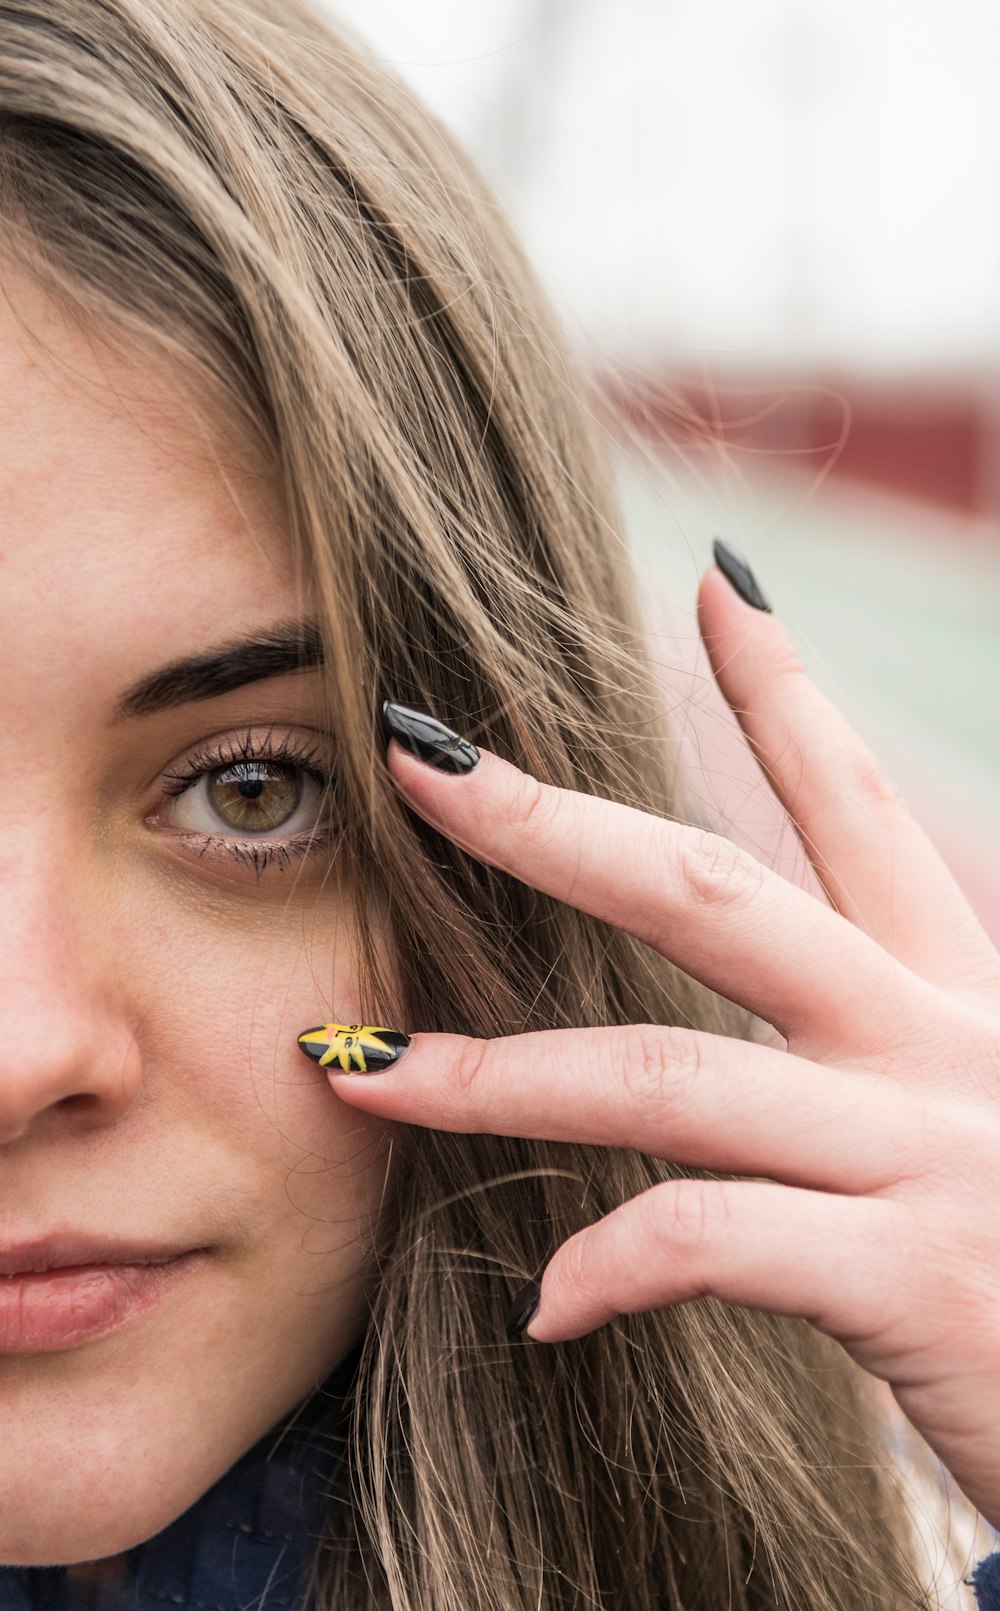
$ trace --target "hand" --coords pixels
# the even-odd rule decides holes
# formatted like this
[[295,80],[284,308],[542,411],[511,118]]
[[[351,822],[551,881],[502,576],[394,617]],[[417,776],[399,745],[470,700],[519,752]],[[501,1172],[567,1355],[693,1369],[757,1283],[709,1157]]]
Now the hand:
[[615,1317],[711,1294],[733,1303],[804,1317],[883,1381],[980,1511],[1000,1526],[1000,958],[936,852],[857,734],[809,680],[776,617],[746,606],[714,567],[700,586],[698,618],[715,677],[802,840],[831,905],[792,885],[722,837],[588,796],[546,787],[487,752],[467,776],[448,775],[390,744],[389,770],[410,805],[468,852],[552,896],[626,930],[781,1031],[787,1050],[670,1026],[561,1030],[490,1040],[418,1034],[399,1069],[369,1076],[330,1071],[334,1091],[346,1102],[388,1119],[437,1128],[622,1146],[708,1170],[767,1179],[669,1181],[648,1191],[563,1243],[546,1267],[529,1335],[541,1342],[579,1337]]

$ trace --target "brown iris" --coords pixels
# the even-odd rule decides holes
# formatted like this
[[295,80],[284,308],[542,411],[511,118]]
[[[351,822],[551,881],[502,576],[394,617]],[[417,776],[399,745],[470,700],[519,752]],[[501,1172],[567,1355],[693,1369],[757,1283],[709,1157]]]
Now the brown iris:
[[208,792],[213,809],[228,826],[242,832],[261,833],[281,827],[292,817],[302,798],[302,773],[297,767],[267,761],[248,761],[232,764],[213,775],[208,785]]

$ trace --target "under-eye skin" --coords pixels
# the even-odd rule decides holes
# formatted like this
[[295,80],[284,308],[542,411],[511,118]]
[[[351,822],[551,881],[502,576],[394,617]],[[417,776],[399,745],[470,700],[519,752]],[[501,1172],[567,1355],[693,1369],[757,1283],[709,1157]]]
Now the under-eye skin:
[[331,761],[325,758],[322,746],[302,735],[275,735],[273,728],[256,732],[250,729],[200,743],[160,776],[159,788],[165,802],[145,821],[150,828],[166,831],[197,859],[233,860],[259,877],[272,866],[283,871],[309,855],[329,852],[337,835],[336,792]]

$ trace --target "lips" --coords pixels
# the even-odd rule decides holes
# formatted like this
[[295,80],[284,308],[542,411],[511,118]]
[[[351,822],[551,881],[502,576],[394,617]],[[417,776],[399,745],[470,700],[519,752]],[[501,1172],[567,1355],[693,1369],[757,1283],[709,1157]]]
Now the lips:
[[82,1348],[151,1314],[170,1292],[198,1278],[197,1271],[211,1267],[210,1247],[192,1245],[191,1237],[183,1241],[124,1239],[115,1234],[64,1228],[6,1239],[0,1246],[0,1355],[34,1354]]
[[153,1265],[164,1264],[184,1253],[195,1251],[190,1241],[168,1245],[161,1242],[131,1240],[127,1243],[115,1235],[66,1231],[30,1237],[0,1244],[0,1278],[26,1274],[36,1274],[55,1269],[100,1265]]

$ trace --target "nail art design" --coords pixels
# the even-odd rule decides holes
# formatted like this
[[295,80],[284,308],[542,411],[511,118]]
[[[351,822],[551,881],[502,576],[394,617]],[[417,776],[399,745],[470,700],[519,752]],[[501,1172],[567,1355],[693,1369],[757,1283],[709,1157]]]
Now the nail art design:
[[754,575],[747,562],[730,549],[717,536],[713,543],[713,558],[734,589],[745,602],[758,610],[773,613],[771,606],[762,593]]
[[478,764],[481,754],[472,743],[430,715],[410,707],[386,699],[382,708],[384,726],[389,736],[394,737],[410,754],[442,771],[454,774],[466,774]]
[[370,1026],[333,1023],[307,1030],[298,1036],[298,1045],[305,1055],[323,1067],[338,1066],[341,1071],[368,1073],[378,1072],[397,1061],[410,1044],[410,1037],[394,1030]]

